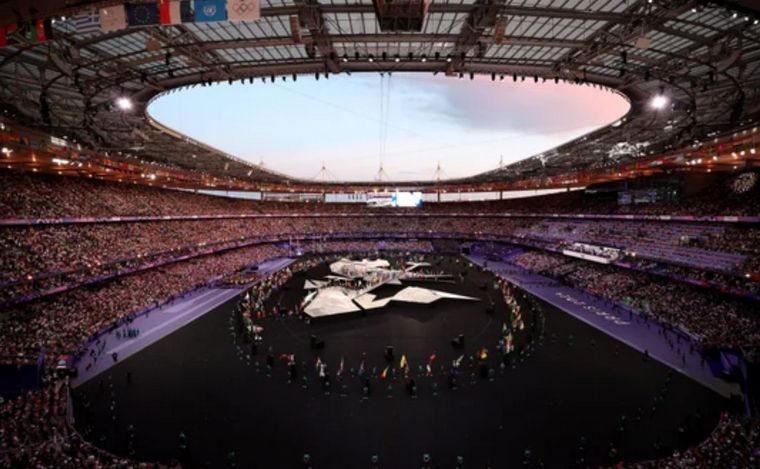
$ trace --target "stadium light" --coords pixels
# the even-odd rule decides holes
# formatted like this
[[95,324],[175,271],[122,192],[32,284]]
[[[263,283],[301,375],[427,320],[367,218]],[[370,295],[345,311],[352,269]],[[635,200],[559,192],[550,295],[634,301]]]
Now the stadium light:
[[133,105],[130,99],[126,97],[121,97],[116,100],[116,105],[120,110],[124,111],[128,111],[132,109]]
[[668,97],[662,94],[658,94],[653,97],[650,102],[651,107],[657,110],[662,110],[668,105],[669,101]]

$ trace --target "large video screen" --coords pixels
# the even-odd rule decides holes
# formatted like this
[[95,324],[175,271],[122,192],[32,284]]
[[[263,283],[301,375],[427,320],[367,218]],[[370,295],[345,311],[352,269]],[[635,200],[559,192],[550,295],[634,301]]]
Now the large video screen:
[[391,205],[394,207],[422,207],[422,192],[395,192],[391,198]]

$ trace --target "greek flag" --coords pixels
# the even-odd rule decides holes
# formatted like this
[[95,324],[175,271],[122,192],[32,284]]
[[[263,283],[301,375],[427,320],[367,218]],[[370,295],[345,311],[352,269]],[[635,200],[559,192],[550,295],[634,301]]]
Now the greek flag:
[[76,34],[81,35],[86,35],[101,32],[99,12],[96,8],[88,11],[77,14],[72,17],[72,20],[76,30]]

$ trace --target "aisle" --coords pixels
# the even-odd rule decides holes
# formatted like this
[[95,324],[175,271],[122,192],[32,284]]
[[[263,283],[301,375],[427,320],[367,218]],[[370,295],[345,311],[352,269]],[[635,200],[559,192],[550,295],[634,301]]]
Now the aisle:
[[[739,384],[727,382],[714,375],[708,365],[702,358],[699,346],[684,334],[678,333],[656,321],[656,319],[634,312],[619,304],[570,287],[540,275],[531,273],[521,268],[506,262],[487,261],[487,268],[548,303],[635,349],[641,352],[647,351],[650,356],[673,369],[690,377],[725,397],[735,394],[741,394]],[[478,265],[483,265],[484,259],[476,257],[467,258]]]
[[[96,341],[90,343],[87,351],[80,360],[76,362],[77,376],[71,380],[72,387],[77,387],[112,367],[119,361],[125,359],[178,330],[239,295],[246,286],[227,288],[206,287],[191,292],[136,318],[130,323],[101,335]],[[281,269],[293,262],[291,258],[276,258],[259,264],[259,271],[266,275]],[[127,328],[138,330],[139,334],[134,337],[126,337]],[[117,359],[112,358],[115,352]],[[91,356],[90,351],[95,351]]]

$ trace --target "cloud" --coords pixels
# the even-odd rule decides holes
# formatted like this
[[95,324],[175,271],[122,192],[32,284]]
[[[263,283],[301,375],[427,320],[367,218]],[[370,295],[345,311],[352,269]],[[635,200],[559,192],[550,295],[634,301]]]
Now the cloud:
[[443,79],[405,76],[403,85],[407,93],[426,98],[424,102],[416,101],[420,111],[434,118],[443,119],[467,129],[512,131],[527,134],[556,134],[605,125],[622,117],[630,109],[627,100],[618,94],[590,87],[550,82],[534,84],[532,79],[514,83],[511,77],[493,82],[487,77],[476,77],[474,81],[451,78]]
[[389,178],[398,180],[431,179],[439,162],[449,178],[468,176],[495,168],[502,161],[506,164],[540,153],[617,119],[628,110],[626,100],[615,94],[584,86],[532,83],[532,79],[516,83],[509,80],[491,82],[490,77],[478,77],[474,80],[399,73],[381,80],[377,74],[341,76],[319,81],[305,80],[265,87],[242,85],[194,88],[164,96],[151,105],[150,111],[156,119],[177,130],[230,153],[257,163],[262,159],[267,167],[296,177],[311,178],[318,174],[322,163],[340,180],[372,180],[377,173],[381,158]]

